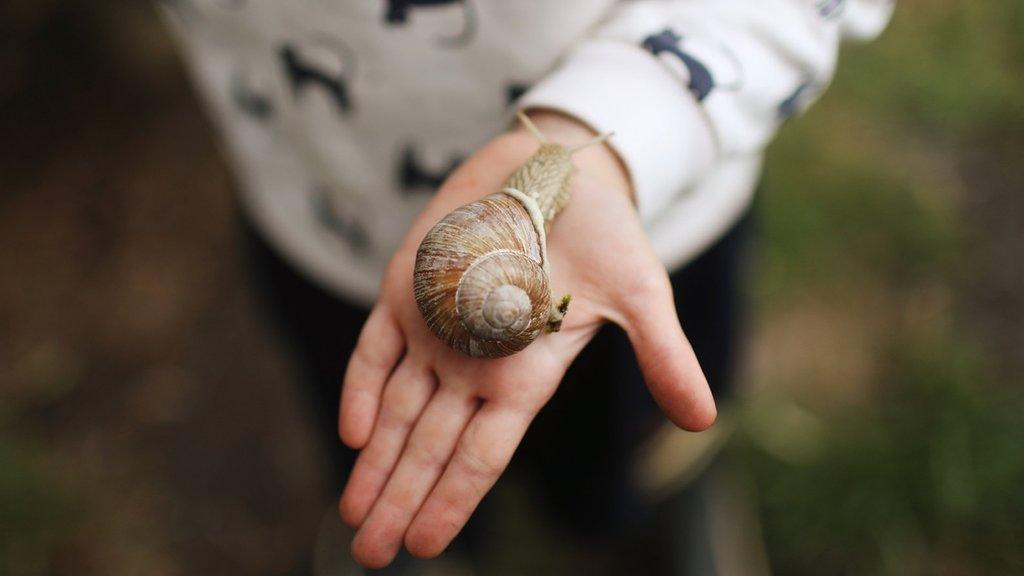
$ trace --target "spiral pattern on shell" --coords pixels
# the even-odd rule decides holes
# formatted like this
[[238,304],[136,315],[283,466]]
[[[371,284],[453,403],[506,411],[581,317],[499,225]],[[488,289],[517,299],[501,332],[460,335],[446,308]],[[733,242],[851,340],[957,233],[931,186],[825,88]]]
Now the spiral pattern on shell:
[[414,274],[414,295],[419,308],[432,332],[452,348],[475,357],[501,357],[520,351],[536,339],[546,326],[550,309],[550,291],[547,274],[543,267],[540,240],[526,210],[519,201],[504,194],[495,194],[453,211],[430,230],[418,249]]

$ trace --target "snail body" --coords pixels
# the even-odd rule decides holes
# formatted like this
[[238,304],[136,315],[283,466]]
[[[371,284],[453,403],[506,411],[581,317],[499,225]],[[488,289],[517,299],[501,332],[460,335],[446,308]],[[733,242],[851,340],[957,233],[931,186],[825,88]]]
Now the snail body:
[[521,112],[519,118],[541,143],[538,151],[507,180],[501,191],[461,207],[450,213],[429,231],[417,251],[413,281],[414,295],[418,306],[430,330],[450,347],[473,357],[502,357],[518,352],[534,341],[541,333],[558,331],[569,304],[569,295],[557,300],[552,297],[545,237],[558,213],[569,203],[573,168],[570,155],[585,147],[602,141],[610,135],[603,135],[581,145],[566,147],[548,141]]

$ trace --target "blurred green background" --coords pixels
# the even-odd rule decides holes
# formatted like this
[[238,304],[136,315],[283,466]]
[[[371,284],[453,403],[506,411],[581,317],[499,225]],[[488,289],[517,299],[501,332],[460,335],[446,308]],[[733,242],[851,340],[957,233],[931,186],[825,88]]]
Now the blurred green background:
[[1008,0],[989,2],[899,2],[892,26],[876,44],[846,50],[832,89],[813,110],[784,129],[770,150],[760,211],[764,243],[756,296],[759,330],[749,377],[763,387],[746,411],[743,432],[733,446],[754,482],[771,562],[780,574],[1024,574],[1024,415],[1021,387],[1024,365],[1024,3]]
[[[0,395],[0,574],[279,574],[302,562],[323,509],[322,468],[302,399],[289,383],[296,365],[273,336],[241,256],[230,179],[171,44],[150,6],[107,1],[86,3],[15,0],[0,6],[0,188]],[[1024,4],[1018,0],[975,2],[901,0],[890,28],[877,43],[845,50],[834,85],[809,113],[788,123],[770,149],[758,211],[754,323],[745,370],[749,398],[735,409],[738,426],[724,453],[751,500],[770,567],[777,574],[1024,574],[1024,162]]]

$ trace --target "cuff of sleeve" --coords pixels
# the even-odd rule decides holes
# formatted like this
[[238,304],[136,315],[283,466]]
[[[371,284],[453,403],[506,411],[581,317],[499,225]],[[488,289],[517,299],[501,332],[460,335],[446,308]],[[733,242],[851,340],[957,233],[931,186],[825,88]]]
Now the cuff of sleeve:
[[682,191],[694,183],[713,161],[715,145],[708,121],[693,96],[661,62],[639,47],[615,41],[591,40],[570,54],[566,61],[525,94],[517,103],[517,109],[542,108],[551,109],[574,117],[599,132],[614,131],[615,135],[608,143],[622,159],[630,175],[642,221],[649,222]]

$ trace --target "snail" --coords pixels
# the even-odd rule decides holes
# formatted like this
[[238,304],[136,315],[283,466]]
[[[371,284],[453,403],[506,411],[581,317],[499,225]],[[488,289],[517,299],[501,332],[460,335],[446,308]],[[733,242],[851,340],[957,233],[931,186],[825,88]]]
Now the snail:
[[546,238],[552,222],[569,201],[573,168],[570,155],[589,146],[605,141],[612,133],[603,134],[581,144],[569,147],[550,142],[523,112],[518,118],[540,143],[538,151],[510,177],[500,191],[454,210],[428,232],[417,251],[413,282],[414,296],[422,316],[433,333],[450,347],[470,356],[494,358],[514,354],[532,343],[542,332],[558,332],[568,307],[570,295],[554,300],[550,286]]

